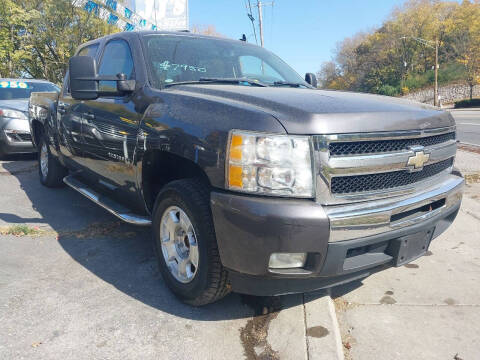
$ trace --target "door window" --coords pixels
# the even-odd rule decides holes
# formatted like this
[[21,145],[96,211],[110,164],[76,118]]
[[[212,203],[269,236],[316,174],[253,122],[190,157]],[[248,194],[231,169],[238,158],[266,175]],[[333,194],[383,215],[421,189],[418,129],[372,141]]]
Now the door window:
[[77,55],[78,56],[89,56],[95,58],[99,45],[97,44],[94,44],[81,48]]
[[[128,79],[134,79],[134,66],[133,59],[130,48],[126,41],[122,40],[114,40],[107,43],[104,51],[102,60],[98,74],[101,75],[107,75],[114,76],[120,73],[125,73]],[[105,91],[116,92],[116,81],[99,81],[99,91]]]

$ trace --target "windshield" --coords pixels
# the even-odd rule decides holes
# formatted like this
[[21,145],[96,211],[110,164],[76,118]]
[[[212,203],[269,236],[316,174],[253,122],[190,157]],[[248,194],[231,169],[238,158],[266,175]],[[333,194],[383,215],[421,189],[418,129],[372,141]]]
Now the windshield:
[[[308,87],[309,85],[290,67],[278,57],[265,49],[239,41],[237,42],[218,39],[198,38],[187,36],[155,35],[144,35],[148,61],[152,72],[152,81],[154,86],[160,88],[170,84],[193,81],[199,81],[203,79],[227,79],[246,78],[269,85],[275,85],[282,82],[298,84]],[[250,85],[244,82],[239,84]]]
[[55,85],[50,83],[44,82],[14,81],[4,80],[0,80],[0,100],[7,100],[24,99],[29,98],[31,92],[58,92],[61,90]]

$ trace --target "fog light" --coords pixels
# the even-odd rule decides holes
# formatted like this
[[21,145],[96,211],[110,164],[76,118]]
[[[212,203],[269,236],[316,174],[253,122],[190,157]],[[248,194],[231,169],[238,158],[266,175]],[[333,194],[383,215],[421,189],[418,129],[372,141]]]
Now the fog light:
[[269,268],[273,268],[277,269],[282,268],[300,268],[304,266],[306,261],[307,253],[273,253],[270,257],[269,264]]

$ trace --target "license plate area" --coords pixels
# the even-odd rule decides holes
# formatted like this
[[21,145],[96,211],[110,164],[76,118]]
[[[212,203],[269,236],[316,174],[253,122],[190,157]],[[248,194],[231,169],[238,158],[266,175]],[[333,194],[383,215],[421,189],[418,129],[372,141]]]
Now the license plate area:
[[423,255],[427,252],[429,245],[433,235],[433,228],[431,229],[408,235],[392,240],[391,241],[387,249],[386,253],[390,255],[394,258],[394,266],[400,266],[412,261]]

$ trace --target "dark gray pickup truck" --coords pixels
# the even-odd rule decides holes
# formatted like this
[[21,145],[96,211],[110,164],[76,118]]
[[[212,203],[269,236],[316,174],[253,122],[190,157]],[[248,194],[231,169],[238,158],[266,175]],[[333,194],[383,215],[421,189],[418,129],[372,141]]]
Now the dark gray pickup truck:
[[243,42],[181,33],[151,32],[117,33],[82,45],[71,61],[61,94],[33,93],[30,99],[29,111],[33,140],[39,150],[39,172],[41,183],[50,187],[67,184],[126,222],[151,226],[160,269],[167,285],[182,300],[195,306],[216,301],[230,291],[258,295],[277,295],[329,287],[365,277],[385,267],[402,265],[426,253],[431,241],[445,230],[457,215],[462,198],[463,178],[453,166],[456,149],[455,122],[449,114],[429,106],[381,96],[317,90],[315,77],[310,73],[303,79],[279,58],[264,49]]

